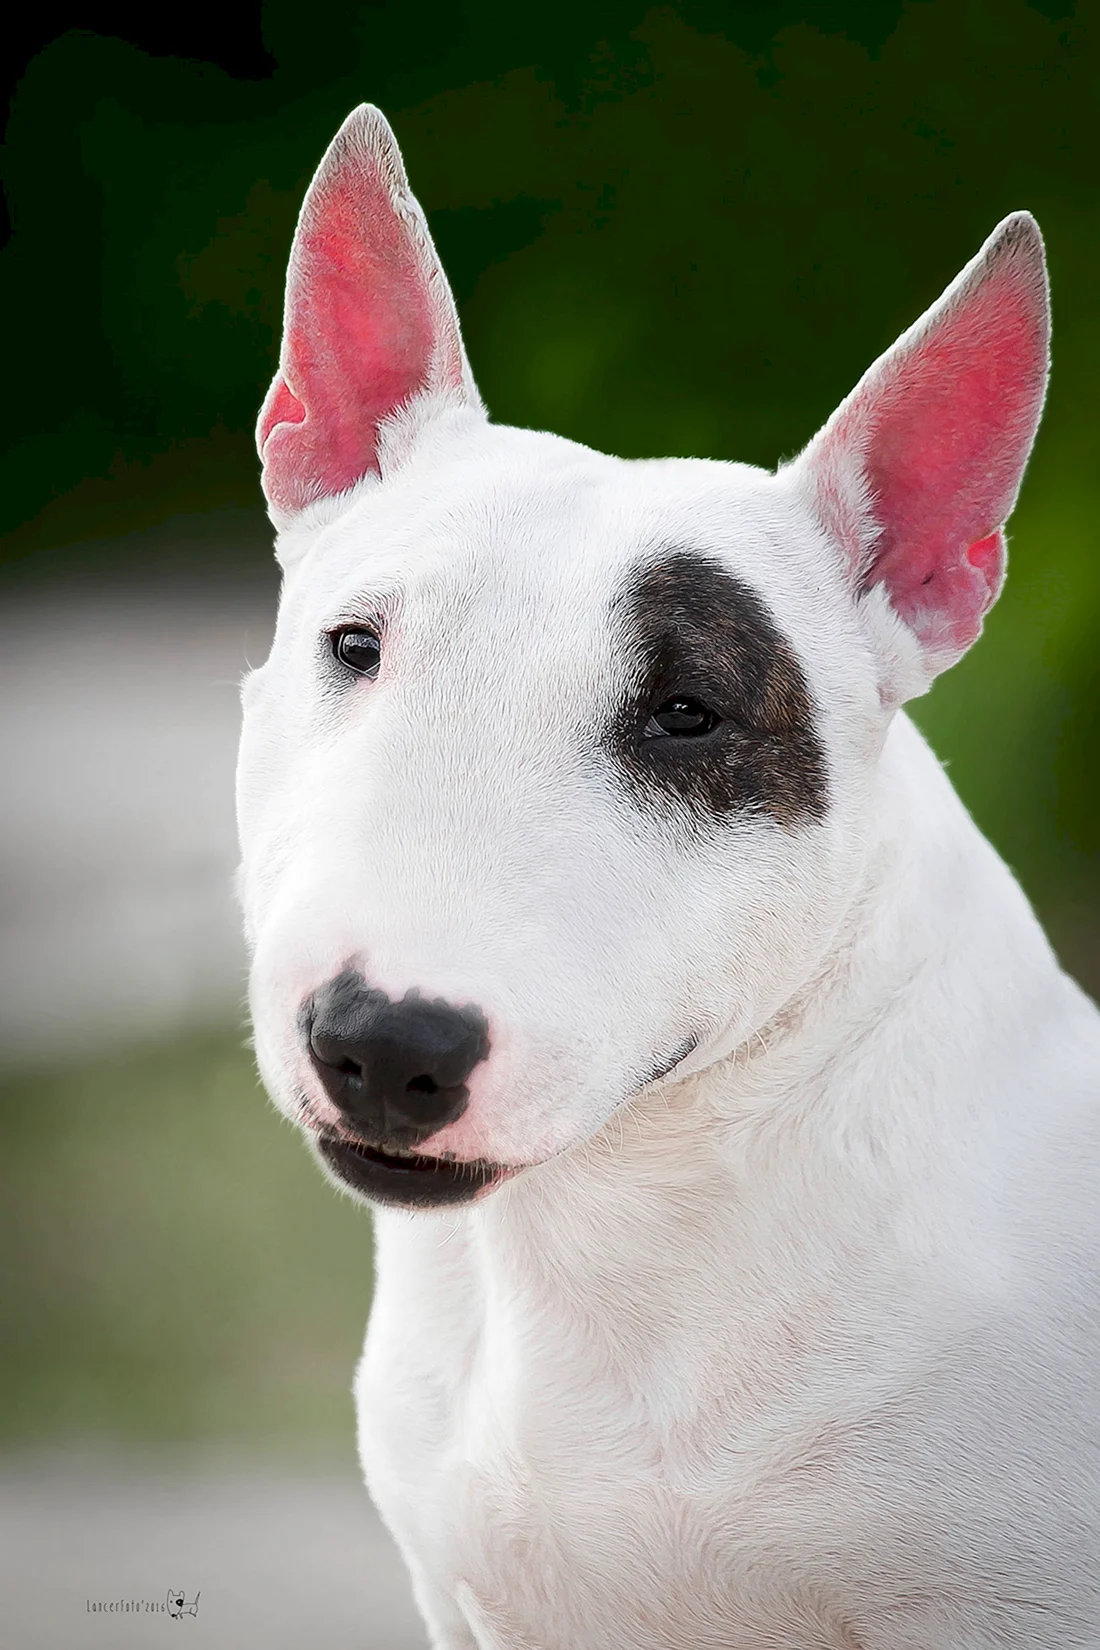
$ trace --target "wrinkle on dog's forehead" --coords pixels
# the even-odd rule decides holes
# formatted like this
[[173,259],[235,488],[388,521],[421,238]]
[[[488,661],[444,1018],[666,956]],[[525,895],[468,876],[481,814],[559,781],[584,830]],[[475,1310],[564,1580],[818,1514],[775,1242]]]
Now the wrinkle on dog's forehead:
[[[611,602],[612,625],[626,664],[627,691],[604,729],[603,744],[631,798],[641,807],[712,819],[760,813],[787,827],[824,816],[828,794],[825,752],[817,725],[817,710],[796,652],[780,631],[761,596],[714,559],[697,551],[675,548],[636,564],[621,580]],[[713,732],[700,736],[640,738],[653,710],[674,696],[698,701],[722,718]]]

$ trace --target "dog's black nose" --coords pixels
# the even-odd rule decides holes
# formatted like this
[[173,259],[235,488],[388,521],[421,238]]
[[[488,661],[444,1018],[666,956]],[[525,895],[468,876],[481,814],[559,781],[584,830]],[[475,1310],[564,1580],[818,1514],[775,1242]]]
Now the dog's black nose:
[[484,1016],[473,1005],[459,1009],[442,1000],[427,1001],[413,988],[397,1003],[368,985],[356,974],[347,970],[321,987],[303,1007],[302,1021],[312,1060],[330,1098],[370,1140],[400,1146],[414,1145],[463,1114],[469,1096],[465,1082],[474,1066],[489,1054],[488,1028]]

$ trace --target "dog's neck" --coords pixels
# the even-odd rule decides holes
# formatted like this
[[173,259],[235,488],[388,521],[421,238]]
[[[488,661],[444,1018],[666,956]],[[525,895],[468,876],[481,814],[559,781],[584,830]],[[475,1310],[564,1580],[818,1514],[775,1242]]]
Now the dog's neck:
[[833,1340],[856,1324],[861,1338],[899,1317],[929,1289],[985,1288],[997,1278],[1004,1224],[992,1162],[1008,1107],[1018,1114],[1013,1138],[1027,1139],[1028,1072],[1044,1057],[1036,1032],[1055,1036],[1078,1001],[1013,877],[968,817],[931,752],[907,721],[900,717],[884,751],[876,837],[848,924],[812,982],[766,1027],[726,1059],[691,1077],[646,1091],[586,1148],[518,1178],[459,1218],[460,1247],[481,1281],[482,1297],[527,1301],[532,1337],[571,1336],[606,1368],[644,1369],[647,1356],[665,1357],[685,1313],[694,1319],[684,1341],[699,1350],[740,1321],[750,1362],[793,1368],[791,1346],[825,1323]]

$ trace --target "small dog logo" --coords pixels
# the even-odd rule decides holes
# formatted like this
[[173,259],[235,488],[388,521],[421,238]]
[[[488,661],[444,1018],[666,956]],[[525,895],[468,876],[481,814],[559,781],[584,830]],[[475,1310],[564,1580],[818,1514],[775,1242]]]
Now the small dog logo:
[[168,1613],[175,1619],[181,1619],[183,1615],[189,1615],[197,1617],[200,1593],[196,1593],[194,1600],[187,1602],[181,1589],[169,1589],[167,1596],[167,1605]]

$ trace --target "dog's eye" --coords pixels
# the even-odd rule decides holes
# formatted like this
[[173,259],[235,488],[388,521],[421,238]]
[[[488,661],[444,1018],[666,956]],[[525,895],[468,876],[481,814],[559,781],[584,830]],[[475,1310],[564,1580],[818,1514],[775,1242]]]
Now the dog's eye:
[[696,700],[684,697],[675,697],[667,700],[654,711],[643,733],[643,738],[667,736],[696,736],[708,733],[719,724],[721,718],[707,707]]
[[334,633],[331,639],[333,652],[338,661],[357,674],[372,677],[376,676],[380,665],[380,639],[369,631],[360,629],[349,629]]

